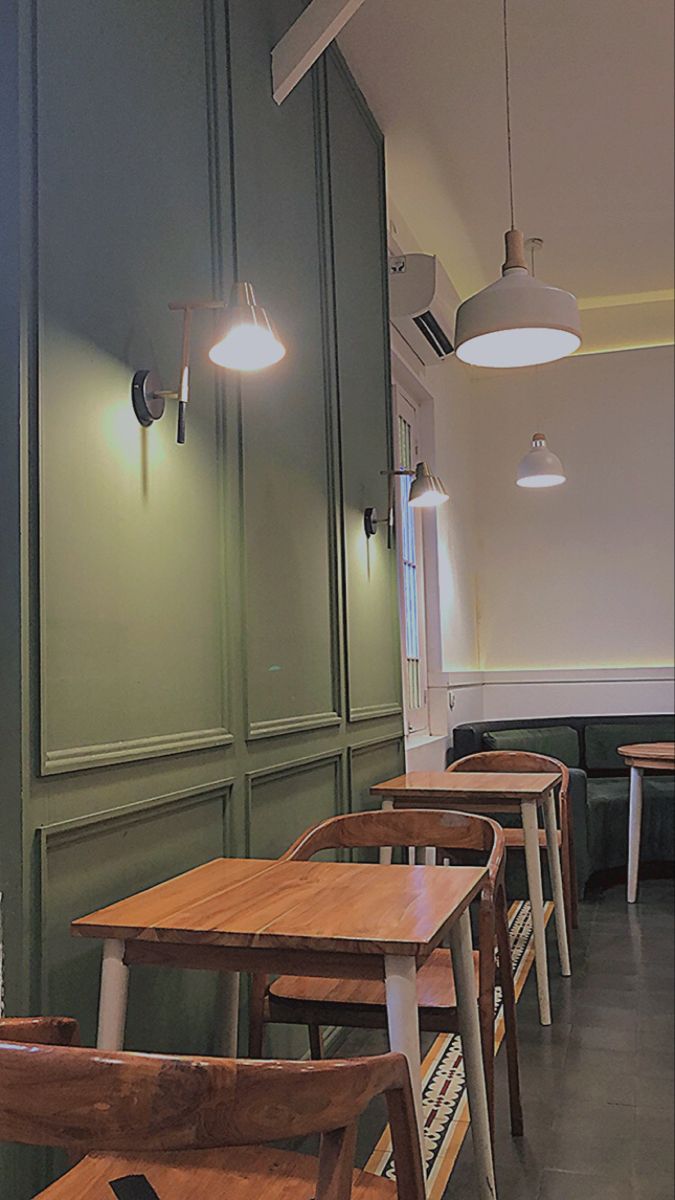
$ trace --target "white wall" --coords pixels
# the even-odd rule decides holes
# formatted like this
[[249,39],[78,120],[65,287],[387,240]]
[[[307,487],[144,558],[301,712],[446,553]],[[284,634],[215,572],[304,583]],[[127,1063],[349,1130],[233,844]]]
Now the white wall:
[[673,711],[674,689],[673,667],[663,668],[628,668],[569,671],[542,670],[531,672],[485,672],[482,690],[483,719],[502,719],[545,716],[658,713]]
[[[574,358],[550,367],[512,373],[467,372],[454,360],[424,373],[425,384],[433,395],[433,460],[452,497],[432,520],[425,545],[436,550],[439,583],[438,644],[433,647],[429,697],[433,732],[470,720],[560,715],[673,711],[674,703],[673,643],[674,639],[673,356],[667,347]],[[565,465],[569,482],[556,490],[530,491],[515,487],[515,470],[533,432],[541,427]],[[414,748],[409,765],[417,767],[441,766],[442,746]]]
[[[654,348],[574,358],[533,371],[472,373],[474,405],[474,468],[477,493],[480,663],[483,671],[603,667],[652,667],[673,663],[674,560],[673,457],[673,360],[671,348]],[[561,487],[543,490],[520,489],[514,485],[515,469],[534,431],[542,429],[565,465],[569,481]]]

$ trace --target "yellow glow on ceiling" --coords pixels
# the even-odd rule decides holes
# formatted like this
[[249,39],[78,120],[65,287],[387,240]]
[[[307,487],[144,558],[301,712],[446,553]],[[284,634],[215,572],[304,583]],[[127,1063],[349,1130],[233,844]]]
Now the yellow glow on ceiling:
[[675,300],[675,289],[664,289],[637,293],[619,294],[606,296],[582,298],[577,299],[580,310],[620,307],[645,304],[671,302]]
[[633,342],[627,340],[605,345],[594,346],[591,344],[586,347],[582,347],[574,353],[572,357],[579,357],[641,349],[665,347],[673,345],[673,337],[650,340],[644,339]]

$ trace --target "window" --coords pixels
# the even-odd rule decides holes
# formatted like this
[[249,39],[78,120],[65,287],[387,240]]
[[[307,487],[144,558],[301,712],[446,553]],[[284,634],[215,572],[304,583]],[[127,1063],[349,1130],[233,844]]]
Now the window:
[[[423,546],[421,512],[408,505],[410,477],[397,477],[398,544],[404,703],[408,734],[428,729]],[[417,433],[418,419],[417,409],[408,395],[397,384],[394,389],[397,468],[413,469],[420,458]]]

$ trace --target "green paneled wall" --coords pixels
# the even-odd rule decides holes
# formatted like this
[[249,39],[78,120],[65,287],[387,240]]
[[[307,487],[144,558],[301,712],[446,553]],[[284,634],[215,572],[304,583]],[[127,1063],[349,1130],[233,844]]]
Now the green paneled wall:
[[[269,51],[303,6],[296,0],[43,0],[19,6],[3,0],[1,258],[0,380],[7,423],[1,444],[3,717],[0,888],[4,894],[6,1010],[67,1011],[81,1018],[86,1039],[94,1032],[99,952],[69,939],[71,918],[220,854],[276,855],[313,820],[369,805],[369,784],[402,768],[402,733],[395,563],[382,535],[366,543],[361,512],[367,504],[385,510],[390,444],[382,138],[337,53],[321,61],[280,109],[271,98]],[[206,355],[214,329],[208,315],[196,321],[187,445],[175,445],[175,407],[149,431],[137,426],[128,398],[132,371],[153,366],[167,388],[175,385],[181,320],[166,307],[170,300],[225,294],[234,275],[252,280],[278,323],[289,352],[277,369],[243,379],[212,369]],[[216,984],[193,975],[138,968],[132,973],[128,1044],[139,1048],[208,1050],[214,1045]],[[42,1158],[0,1148],[0,1200],[26,1200],[49,1175]],[[276,1052],[304,1053],[305,1035],[274,1032]]]
[[376,505],[381,515],[387,512],[387,481],[380,473],[390,466],[388,451],[390,438],[389,363],[381,348],[388,344],[383,267],[386,252],[382,207],[373,203],[373,197],[384,192],[382,161],[376,135],[362,107],[345,85],[344,76],[337,63],[329,60],[327,72],[331,193],[334,217],[334,248],[341,425],[343,445],[349,449],[343,456],[342,473],[346,599],[348,714],[352,721],[367,720],[399,713],[400,662],[394,555],[387,549],[385,536],[366,539],[363,535],[364,507]]

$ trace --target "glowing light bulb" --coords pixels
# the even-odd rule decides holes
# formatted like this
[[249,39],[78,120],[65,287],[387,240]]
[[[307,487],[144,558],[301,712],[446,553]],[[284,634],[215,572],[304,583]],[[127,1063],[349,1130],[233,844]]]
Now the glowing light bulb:
[[223,367],[244,372],[252,372],[264,369],[280,361],[286,355],[286,349],[279,338],[265,309],[257,304],[252,284],[238,281],[233,286],[226,312],[225,328],[220,340],[209,350],[209,358],[216,364]]

